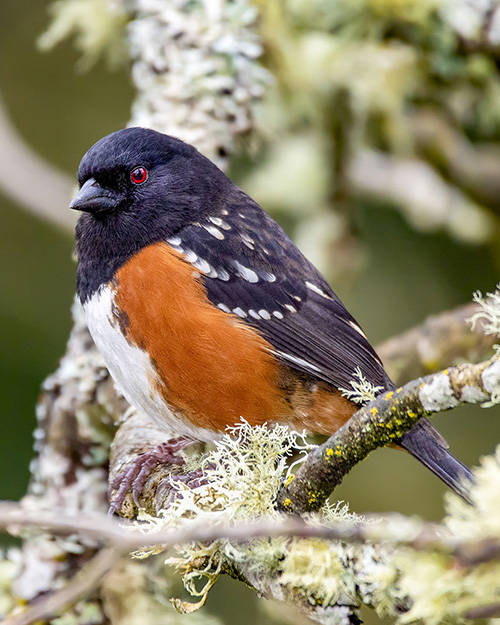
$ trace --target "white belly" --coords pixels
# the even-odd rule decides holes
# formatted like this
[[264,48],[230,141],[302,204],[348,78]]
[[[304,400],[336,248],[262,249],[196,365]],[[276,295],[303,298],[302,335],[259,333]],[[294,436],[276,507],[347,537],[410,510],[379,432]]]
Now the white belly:
[[161,383],[148,355],[145,351],[129,343],[121,331],[117,318],[113,313],[114,305],[114,292],[109,286],[102,286],[83,306],[88,328],[97,348],[101,353],[117,388],[131,405],[151,418],[155,424],[166,432],[169,437],[188,436],[196,440],[211,442],[220,435],[213,431],[197,427],[182,415],[171,408],[157,389],[161,387]]

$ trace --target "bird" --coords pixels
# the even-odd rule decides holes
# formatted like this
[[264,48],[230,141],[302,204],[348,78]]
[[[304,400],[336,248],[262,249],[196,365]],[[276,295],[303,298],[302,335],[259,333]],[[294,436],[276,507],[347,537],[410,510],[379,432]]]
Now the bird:
[[[349,388],[356,372],[382,392],[396,388],[366,335],[317,268],[302,253],[273,218],[196,148],[177,138],[147,128],[129,127],[112,133],[99,140],[82,157],[78,170],[79,189],[69,207],[81,212],[76,228],[77,291],[91,335],[118,389],[131,404],[174,438],[149,455],[140,456],[136,465],[111,486],[118,490],[111,507],[118,511],[127,491],[131,488],[136,502],[147,473],[160,462],[183,463],[176,452],[194,441],[214,442],[243,418],[251,425],[281,423],[297,430],[329,436],[335,433],[360,407],[339,390]],[[422,419],[396,442],[466,499],[466,481],[471,479],[471,471],[448,451],[446,442],[428,420]]]

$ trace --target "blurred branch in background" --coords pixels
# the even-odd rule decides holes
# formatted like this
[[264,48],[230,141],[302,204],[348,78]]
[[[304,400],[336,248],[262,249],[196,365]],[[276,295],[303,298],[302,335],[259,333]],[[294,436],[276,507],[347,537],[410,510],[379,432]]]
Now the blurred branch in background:
[[76,216],[66,209],[75,185],[71,178],[53,166],[28,146],[14,127],[0,97],[0,190],[22,207],[31,212],[41,219],[47,220],[58,227],[67,230],[72,230],[76,222]]
[[486,358],[492,353],[494,344],[499,340],[494,334],[485,334],[484,329],[484,319],[480,319],[475,327],[471,328],[471,318],[483,309],[476,303],[470,303],[453,310],[429,317],[424,323],[388,340],[377,346],[376,350],[381,358],[390,377],[396,385],[402,385],[410,380],[430,374],[451,365],[456,365],[465,362],[477,362]]

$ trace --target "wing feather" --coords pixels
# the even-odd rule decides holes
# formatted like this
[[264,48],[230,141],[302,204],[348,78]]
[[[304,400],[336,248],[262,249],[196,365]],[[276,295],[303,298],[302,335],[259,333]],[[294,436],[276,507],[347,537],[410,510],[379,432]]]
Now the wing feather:
[[[241,192],[239,201],[207,217],[207,223],[193,224],[176,233],[171,242],[201,274],[209,299],[224,310],[237,311],[243,320],[259,331],[270,344],[277,358],[290,367],[316,377],[336,387],[348,387],[356,369],[360,369],[365,378],[375,385],[387,388],[392,385],[378,357],[354,319],[317,269],[307,260],[275,221],[256,204]],[[216,231],[206,224],[220,224]]]

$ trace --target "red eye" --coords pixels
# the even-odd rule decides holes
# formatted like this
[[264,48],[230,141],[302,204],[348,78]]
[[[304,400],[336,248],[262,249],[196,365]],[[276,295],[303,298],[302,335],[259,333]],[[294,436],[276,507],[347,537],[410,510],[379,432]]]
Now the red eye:
[[148,176],[148,172],[147,172],[146,168],[142,167],[138,167],[131,171],[130,178],[131,176],[131,180],[134,184],[139,185],[143,183],[147,180]]

